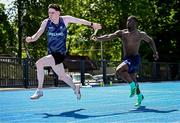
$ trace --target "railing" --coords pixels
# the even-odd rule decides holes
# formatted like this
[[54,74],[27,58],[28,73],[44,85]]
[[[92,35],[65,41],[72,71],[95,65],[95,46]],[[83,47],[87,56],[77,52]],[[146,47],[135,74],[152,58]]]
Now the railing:
[[[32,60],[25,59],[21,60],[17,58],[0,58],[0,87],[26,87],[24,88],[31,87],[35,87],[37,86],[37,82],[36,69],[34,65],[35,62]],[[44,72],[45,72],[44,86],[54,86],[55,84],[53,83],[54,79],[55,79],[54,74],[49,74],[48,72],[49,68],[45,68]]]
[[[0,58],[0,87],[23,87],[27,88],[36,87],[37,85],[37,78],[36,73],[35,60],[23,59],[23,60],[16,58]],[[152,62],[141,63],[139,70],[138,77],[137,75],[138,80],[143,82],[148,81],[159,81],[180,80],[180,63],[176,63]],[[109,61],[105,60],[101,61],[93,61],[92,64],[93,64],[90,68],[90,63],[85,63],[88,61],[82,60],[72,60],[74,61],[69,60],[69,61],[65,61],[65,69],[67,73],[75,72],[79,72],[82,75],[86,72],[90,73],[93,75],[102,74],[103,76],[103,80],[105,84],[109,82],[108,77],[109,74],[114,74],[115,72],[116,67],[119,65],[120,61]],[[58,80],[58,78],[56,74],[52,71],[50,67],[46,67],[44,70],[45,77],[44,82],[44,86],[64,86],[67,85],[63,82]],[[84,83],[84,78],[83,75],[81,78],[81,82]],[[123,81],[119,78],[117,79],[120,81],[114,81],[120,83]],[[66,65],[67,63],[68,62],[68,65]],[[73,67],[73,69],[70,68]]]

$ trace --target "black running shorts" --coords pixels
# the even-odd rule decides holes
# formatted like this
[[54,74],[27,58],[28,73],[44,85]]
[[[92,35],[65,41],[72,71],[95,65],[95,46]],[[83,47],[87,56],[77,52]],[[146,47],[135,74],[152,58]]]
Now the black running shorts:
[[56,65],[62,63],[64,61],[65,57],[65,55],[63,55],[60,53],[53,53],[50,55],[52,55],[55,61],[55,63]]

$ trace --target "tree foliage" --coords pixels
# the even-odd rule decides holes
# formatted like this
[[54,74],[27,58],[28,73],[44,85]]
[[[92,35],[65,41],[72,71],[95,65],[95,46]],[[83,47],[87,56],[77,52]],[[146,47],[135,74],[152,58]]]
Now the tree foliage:
[[0,53],[3,54],[12,54],[10,55],[14,54],[13,55],[17,52],[16,42],[17,44],[16,40],[14,27],[12,26],[8,20],[8,17],[6,13],[5,12],[4,4],[0,4]]
[[[178,55],[180,50],[179,35],[178,37],[180,27],[179,24],[179,0],[175,0],[171,1],[167,0],[132,0],[134,1],[126,0],[40,0],[37,3],[36,0],[21,0],[23,8],[24,13],[22,19],[23,23],[23,33],[26,35],[32,35],[36,32],[44,18],[47,18],[47,8],[50,3],[55,3],[60,4],[63,11],[62,15],[71,15],[76,17],[85,19],[94,22],[103,24],[103,29],[98,31],[98,35],[112,33],[117,30],[126,28],[126,20],[128,16],[133,15],[137,16],[139,21],[139,29],[146,32],[154,39],[158,49],[160,56],[160,61],[180,61]],[[72,55],[88,55],[92,59],[96,60],[101,58],[101,47],[100,43],[96,42],[90,40],[90,36],[94,30],[86,26],[75,24],[70,24],[68,27],[68,34],[67,43],[68,53]],[[120,39],[114,39],[113,41],[103,42],[103,55],[104,59],[113,60],[120,60],[122,57],[122,45]],[[29,45],[32,54],[35,58],[40,57],[46,54],[47,45],[46,34],[44,34],[38,41]],[[143,59],[152,60],[152,52],[148,45],[144,43],[142,43],[140,50]],[[5,42],[9,42],[8,37],[1,37]],[[17,6],[18,0],[15,0],[15,6],[19,7]],[[16,23],[18,18],[13,21]]]

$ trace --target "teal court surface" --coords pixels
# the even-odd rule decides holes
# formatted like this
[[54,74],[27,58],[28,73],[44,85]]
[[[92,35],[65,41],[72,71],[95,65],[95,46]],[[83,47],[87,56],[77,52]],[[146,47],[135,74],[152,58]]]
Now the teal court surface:
[[170,81],[166,82],[158,82],[154,83],[148,82],[144,83],[140,83],[140,87],[145,97],[140,107],[135,107],[134,104],[136,101],[136,97],[129,98],[129,85],[125,84],[115,85],[107,87],[103,87],[81,88],[82,97],[80,101],[76,100],[76,98],[72,91],[69,87],[65,87],[44,89],[44,96],[38,100],[30,100],[29,97],[34,93],[35,89],[28,89],[9,91],[0,91],[0,123],[180,123],[180,81]]

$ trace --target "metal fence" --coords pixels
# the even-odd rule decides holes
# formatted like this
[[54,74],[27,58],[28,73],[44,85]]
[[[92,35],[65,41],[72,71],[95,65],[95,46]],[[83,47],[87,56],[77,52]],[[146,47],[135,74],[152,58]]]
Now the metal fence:
[[[0,87],[23,87],[27,88],[36,87],[37,85],[37,78],[36,73],[35,60],[26,59],[10,58],[0,58]],[[150,81],[159,81],[180,80],[180,63],[174,63],[152,62],[145,62],[147,63],[142,63],[139,68],[139,72],[137,76],[138,80],[143,82]],[[120,61],[109,61],[105,60],[101,61],[92,61],[92,62],[95,67],[89,67],[89,62],[87,65],[85,60],[70,61],[70,59],[68,62],[69,66],[67,67],[65,62],[65,69],[67,73],[77,72],[81,73],[82,77],[81,81],[82,83],[85,81],[83,77],[84,73],[88,72],[89,73],[93,75],[103,75],[103,80],[106,85],[109,82],[108,77],[108,75],[113,75],[115,72],[116,67],[119,65]],[[57,75],[48,67],[47,66],[44,70],[45,79],[44,80],[44,85],[45,87],[56,86],[66,86],[66,85],[63,81],[59,81]],[[119,78],[113,81],[114,82],[119,83],[124,82]],[[75,69],[71,69],[71,65],[76,68]]]
[[[36,69],[33,60],[23,59],[23,60],[16,58],[0,58],[0,87],[26,87],[24,88],[31,87],[35,87],[37,86],[37,82]],[[49,68],[45,68],[44,73],[45,71],[45,77],[44,86],[54,86],[55,84],[53,83],[55,78],[54,75],[55,74],[49,74],[48,72]]]

